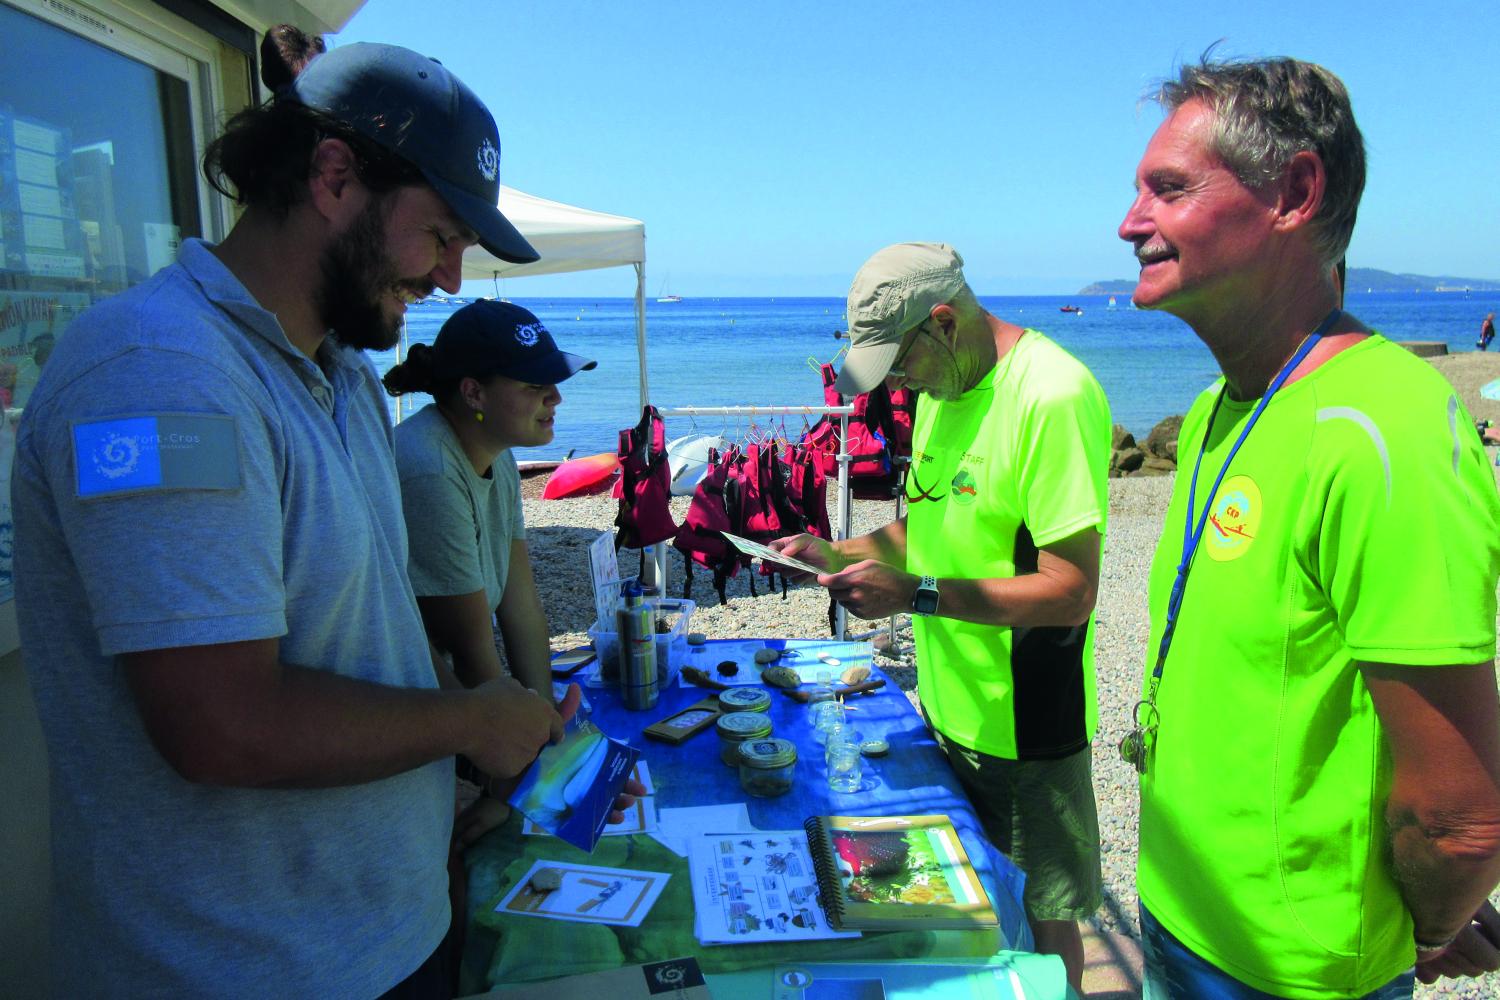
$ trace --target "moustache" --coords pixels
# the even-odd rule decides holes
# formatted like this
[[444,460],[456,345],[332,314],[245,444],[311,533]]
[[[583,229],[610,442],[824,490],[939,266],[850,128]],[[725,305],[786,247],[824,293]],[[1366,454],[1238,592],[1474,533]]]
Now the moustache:
[[1135,248],[1134,253],[1139,263],[1143,264],[1175,254],[1175,247],[1164,241],[1157,242],[1147,242]]

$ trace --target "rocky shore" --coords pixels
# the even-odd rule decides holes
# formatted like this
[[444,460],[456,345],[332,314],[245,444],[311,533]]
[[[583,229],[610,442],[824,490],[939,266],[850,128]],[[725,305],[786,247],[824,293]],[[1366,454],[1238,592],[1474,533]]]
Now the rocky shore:
[[[1139,475],[1150,456],[1175,459],[1175,428],[1160,428],[1164,437],[1142,443],[1140,465],[1110,483],[1110,513],[1096,614],[1096,654],[1099,730],[1094,752],[1094,775],[1103,849],[1105,901],[1094,921],[1101,929],[1138,937],[1134,880],[1137,834],[1137,792],[1134,772],[1119,760],[1114,747],[1129,727],[1129,713],[1139,694],[1147,640],[1146,581],[1174,478],[1169,470],[1155,477]],[[558,501],[539,500],[543,476],[523,481],[524,506],[533,565],[546,607],[555,649],[583,643],[593,614],[587,567],[587,547],[601,531],[612,530],[616,504],[607,496]],[[760,597],[750,598],[746,572],[729,583],[729,604],[720,605],[706,573],[699,572],[692,592],[699,604],[692,627],[715,638],[824,635],[827,631],[827,598],[817,586],[793,587],[785,600],[758,584]],[[1500,403],[1480,397],[1480,387],[1500,377],[1500,355],[1466,353],[1428,359],[1448,378],[1473,416],[1500,421]],[[1481,979],[1417,987],[1417,997],[1500,997],[1500,974]],[[909,652],[880,657],[880,665],[911,697],[915,697],[915,672]],[[891,504],[855,501],[853,532],[862,533],[887,522],[893,513]],[[670,593],[679,592],[682,562],[672,553]],[[674,513],[680,521],[688,501],[674,500]],[[910,647],[910,631],[898,634],[898,647]],[[851,628],[874,627],[853,620]]]

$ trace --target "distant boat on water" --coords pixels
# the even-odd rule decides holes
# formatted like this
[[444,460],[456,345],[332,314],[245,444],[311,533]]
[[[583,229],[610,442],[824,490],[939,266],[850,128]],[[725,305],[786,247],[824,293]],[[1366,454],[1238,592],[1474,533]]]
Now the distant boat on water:
[[1116,299],[1114,295],[1110,295],[1108,301],[1107,309],[1114,309],[1118,306],[1116,304]]
[[681,295],[671,294],[666,291],[668,279],[664,278],[663,282],[656,301],[659,303],[675,303],[683,301]]
[[1082,314],[1084,310],[1080,307],[1070,304],[1059,307],[1060,312],[1069,313]]

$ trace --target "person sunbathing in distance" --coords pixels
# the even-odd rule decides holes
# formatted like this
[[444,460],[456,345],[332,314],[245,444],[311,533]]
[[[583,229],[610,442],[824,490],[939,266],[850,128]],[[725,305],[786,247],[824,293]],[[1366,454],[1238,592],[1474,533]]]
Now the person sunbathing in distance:
[[[547,621],[533,576],[526,543],[517,466],[511,448],[545,445],[552,440],[555,412],[562,399],[556,385],[579,371],[595,368],[596,362],[560,351],[541,321],[529,311],[510,303],[482,300],[459,309],[445,322],[431,346],[416,344],[382,379],[388,393],[395,396],[424,391],[435,400],[395,427],[395,451],[409,541],[408,568],[428,638],[451,660],[455,676],[470,688],[506,673],[495,642],[494,625],[497,617],[510,674],[526,687],[551,699]],[[455,825],[455,837],[464,847],[505,820],[509,811],[502,800],[485,797],[466,810]]]

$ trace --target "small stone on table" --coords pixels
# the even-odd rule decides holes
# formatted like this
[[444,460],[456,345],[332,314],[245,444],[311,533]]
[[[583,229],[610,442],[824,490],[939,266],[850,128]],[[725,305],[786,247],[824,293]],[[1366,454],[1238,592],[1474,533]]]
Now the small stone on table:
[[554,868],[540,868],[532,875],[529,883],[532,889],[537,892],[549,892],[560,888],[562,881],[562,871]]

